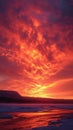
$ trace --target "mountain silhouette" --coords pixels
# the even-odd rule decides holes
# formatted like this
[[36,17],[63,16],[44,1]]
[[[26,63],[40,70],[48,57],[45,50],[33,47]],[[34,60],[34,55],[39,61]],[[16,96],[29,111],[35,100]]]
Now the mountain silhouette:
[[3,103],[67,103],[65,104],[70,103],[72,103],[73,105],[73,100],[71,99],[59,99],[45,98],[39,98],[35,97],[37,98],[33,97],[27,97],[21,96],[18,92],[14,91],[4,90],[0,90],[0,102]]

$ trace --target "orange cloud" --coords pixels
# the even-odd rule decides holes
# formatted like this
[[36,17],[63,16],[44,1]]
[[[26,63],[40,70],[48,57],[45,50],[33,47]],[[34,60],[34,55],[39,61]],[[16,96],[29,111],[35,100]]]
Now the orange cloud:
[[[52,92],[47,92],[44,90],[49,89],[49,86],[54,85],[53,90],[57,83],[64,82],[60,79],[58,82],[58,74],[60,73],[63,75],[62,69],[63,70],[70,64],[72,64],[73,60],[73,45],[72,40],[73,42],[72,33],[72,21],[73,19],[70,8],[70,4],[60,3],[61,2],[57,0],[54,2],[53,0],[49,1],[46,0],[45,2],[34,0],[30,0],[30,2],[23,0],[16,2],[15,0],[12,2],[7,1],[6,6],[4,5],[5,0],[1,0],[0,5],[1,5],[0,12],[0,64],[0,70],[1,74],[9,77],[10,81],[9,80],[2,82],[1,80],[1,89],[14,89],[18,91],[27,96],[38,96],[50,97]],[[55,83],[50,84],[50,80]],[[6,85],[9,83],[10,88]],[[65,87],[66,83],[64,79]],[[65,9],[62,7],[65,6]],[[30,87],[30,91],[29,93],[29,89]],[[54,80],[51,79],[54,78]],[[20,81],[20,86],[19,84]]]

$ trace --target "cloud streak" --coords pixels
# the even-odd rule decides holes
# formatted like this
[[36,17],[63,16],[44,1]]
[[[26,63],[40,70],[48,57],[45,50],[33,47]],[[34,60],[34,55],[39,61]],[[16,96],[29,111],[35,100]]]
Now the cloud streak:
[[[0,71],[1,75],[4,75],[4,80],[6,76],[9,77],[10,81],[6,80],[4,83],[0,81],[2,85],[0,89],[14,89],[18,91],[22,90],[21,91],[22,94],[28,96],[34,96],[36,92],[36,96],[40,96],[44,95],[44,98],[48,96],[44,89],[49,89],[50,84],[51,85],[50,81],[54,82],[54,84],[59,81],[58,80],[58,75],[64,75],[63,73],[70,72],[66,71],[68,70],[64,71],[66,67],[71,65],[72,63],[73,65],[73,35],[72,37],[73,31],[73,12],[72,14],[73,9],[73,7],[72,9],[73,4],[72,0],[68,1],[68,0],[63,1],[61,0],[55,0],[57,1],[51,0],[44,0],[46,1],[38,0],[40,1],[34,0],[27,1],[25,0],[17,0],[19,1],[13,0],[9,1],[1,0],[0,3]],[[10,87],[7,86],[8,82]],[[51,95],[52,91],[48,94]],[[67,76],[65,74],[64,78]],[[30,87],[30,91],[29,93],[29,89]],[[66,87],[66,82],[65,85]],[[53,88],[54,90],[54,85]]]

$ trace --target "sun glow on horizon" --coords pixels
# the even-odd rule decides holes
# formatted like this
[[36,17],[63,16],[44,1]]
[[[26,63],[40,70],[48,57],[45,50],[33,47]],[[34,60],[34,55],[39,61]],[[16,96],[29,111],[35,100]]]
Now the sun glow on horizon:
[[71,1],[66,1],[61,3],[60,0],[53,1],[49,0],[50,1],[44,0],[46,1],[39,0],[41,1],[34,0],[28,1],[30,0],[19,0],[17,1],[15,0],[12,2],[8,0],[7,2],[4,0],[0,0],[0,89],[3,90],[3,89],[14,90],[25,96],[42,97],[64,98],[73,98],[73,34],[73,28],[72,5],[71,7],[72,3]]

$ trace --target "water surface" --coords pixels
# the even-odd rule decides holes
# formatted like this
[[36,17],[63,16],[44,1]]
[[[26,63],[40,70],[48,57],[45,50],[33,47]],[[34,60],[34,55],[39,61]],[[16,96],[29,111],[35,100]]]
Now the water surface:
[[57,105],[53,104],[49,105],[45,104],[46,105],[42,104],[33,105],[27,104],[29,105],[20,104],[22,105],[16,104],[0,104],[0,130],[73,130],[73,105],[67,105],[59,104],[61,105],[55,104]]

